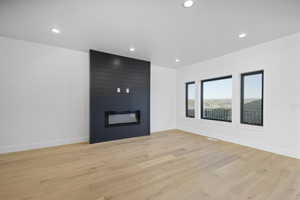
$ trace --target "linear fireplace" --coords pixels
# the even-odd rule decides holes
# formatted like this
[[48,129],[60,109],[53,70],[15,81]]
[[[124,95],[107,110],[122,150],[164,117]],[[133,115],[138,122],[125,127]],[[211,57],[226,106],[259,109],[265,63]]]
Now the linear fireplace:
[[139,124],[140,122],[140,111],[124,111],[120,112],[112,111],[109,111],[105,112],[105,128],[117,126],[132,125]]

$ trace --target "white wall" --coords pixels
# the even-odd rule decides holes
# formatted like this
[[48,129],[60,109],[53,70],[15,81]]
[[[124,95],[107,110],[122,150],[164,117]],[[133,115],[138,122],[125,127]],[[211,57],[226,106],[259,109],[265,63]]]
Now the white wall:
[[[233,53],[214,59],[181,68],[177,72],[177,128],[199,134],[217,138],[277,153],[300,158],[300,88],[299,84],[300,64],[300,33],[287,37]],[[197,119],[188,119],[184,117],[185,99],[184,82],[217,77],[225,75],[233,75],[233,123],[229,123]],[[265,69],[265,78],[264,119],[264,127],[258,127],[243,125],[239,124],[240,114],[240,73],[251,71],[259,70]]]
[[[297,34],[257,46],[204,62],[181,68],[177,70],[152,65],[151,74],[151,132],[177,128],[184,130],[270,151],[300,158],[300,92],[298,80],[300,69],[300,34]],[[88,53],[70,50],[0,37],[0,153],[85,141],[88,139],[89,79],[89,64]],[[233,75],[234,82],[233,93],[233,123],[229,123],[196,119],[188,119],[184,117],[185,94],[184,85],[186,81],[206,79],[231,74]],[[265,127],[255,127],[239,124],[239,107],[240,91],[239,73],[257,70],[265,69]]]
[[151,68],[151,132],[154,132],[176,128],[176,70],[174,69],[152,65]]
[[[1,96],[0,101],[0,153],[17,151],[86,141],[88,141],[89,133],[89,55],[85,52],[76,51],[50,46],[29,42],[0,37],[0,92]],[[176,70],[156,66],[152,66],[151,73],[151,132],[175,128],[175,119]]]
[[82,52],[47,46],[39,44],[4,38],[0,37],[0,92],[1,96],[0,101],[0,152],[9,152],[49,146],[86,141],[88,136],[89,82],[89,61],[88,54]]

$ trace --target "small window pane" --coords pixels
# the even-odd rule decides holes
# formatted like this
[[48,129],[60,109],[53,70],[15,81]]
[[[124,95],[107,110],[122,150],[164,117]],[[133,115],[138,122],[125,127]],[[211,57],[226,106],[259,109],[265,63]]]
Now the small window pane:
[[186,83],[186,117],[190,117],[194,118],[195,116],[195,107],[196,91],[196,86],[195,82],[188,82],[190,83]]
[[255,125],[262,125],[263,123],[263,73],[261,70],[260,72],[256,72],[244,74],[242,76],[242,103],[241,122],[243,123]]
[[202,90],[201,115],[202,119],[208,119],[213,120],[226,121],[231,122],[232,120],[232,78],[230,75],[229,77],[225,77],[213,79],[202,81]]

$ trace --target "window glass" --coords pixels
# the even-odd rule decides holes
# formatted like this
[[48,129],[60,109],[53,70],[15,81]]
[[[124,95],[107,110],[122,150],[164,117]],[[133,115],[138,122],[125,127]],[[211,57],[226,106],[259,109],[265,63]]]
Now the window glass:
[[242,74],[242,93],[241,91],[242,96],[241,113],[241,123],[251,124],[256,125],[262,125],[263,123],[263,72],[261,71],[259,72],[254,72],[250,73]]
[[186,117],[190,117],[194,118],[195,116],[195,108],[196,92],[196,86],[195,82],[188,82],[190,83],[186,83]]
[[201,115],[202,119],[208,119],[213,120],[226,121],[231,122],[232,120],[232,76],[227,76],[229,77],[225,77],[207,80],[202,81],[202,90]]

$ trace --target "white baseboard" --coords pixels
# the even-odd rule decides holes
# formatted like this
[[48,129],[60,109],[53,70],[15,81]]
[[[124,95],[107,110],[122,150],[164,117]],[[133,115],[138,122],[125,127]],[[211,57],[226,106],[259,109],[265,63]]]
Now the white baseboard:
[[[285,156],[293,158],[300,159],[300,154],[297,152],[293,152],[289,151],[286,149],[270,146],[264,146],[251,143],[248,143],[244,141],[231,139],[232,138],[220,137],[214,135],[215,138],[226,142],[229,142],[245,146],[253,148],[264,151],[270,152],[276,154]],[[210,137],[210,135],[204,134],[203,133],[199,134],[192,131],[181,129],[179,129],[179,130],[193,134],[199,135],[207,137]]]
[[[29,144],[11,145],[4,146],[0,146],[0,154],[16,152],[29,150],[45,148],[49,147],[53,147],[62,145],[78,143],[83,142],[88,142],[89,138],[87,137],[82,137],[78,138],[60,139],[45,142],[33,143]],[[154,133],[168,131],[173,130],[175,129],[169,129],[167,130],[163,130],[151,132],[151,134]]]
[[[47,142],[34,143],[30,144],[14,145],[1,146],[0,149],[0,154],[29,150],[50,147],[58,146],[62,145],[71,144],[83,142],[88,142],[88,137],[81,137],[77,138],[61,139],[54,140]],[[254,148],[274,153],[286,156],[300,159],[300,155],[295,152],[289,152],[284,149],[276,148],[272,147],[260,146],[243,142],[221,137],[220,138],[216,138],[221,140],[238,144]],[[209,135],[201,134],[181,129],[169,129],[167,130],[150,132],[152,133],[156,133],[170,131],[179,130],[190,133],[209,137]]]
[[28,144],[15,145],[1,146],[0,149],[0,154],[15,152],[28,150],[44,148],[49,147],[51,147],[63,145],[77,143],[83,142],[87,142],[88,141],[88,137],[80,137],[78,138],[61,139],[53,140],[48,142],[44,142]]
[[171,129],[167,129],[157,130],[151,131],[150,135],[151,134],[162,133],[164,132],[173,131],[179,130],[175,128],[169,128]]

